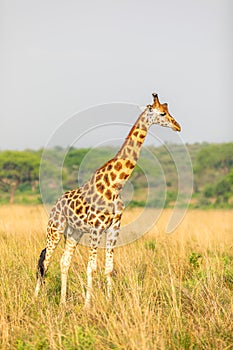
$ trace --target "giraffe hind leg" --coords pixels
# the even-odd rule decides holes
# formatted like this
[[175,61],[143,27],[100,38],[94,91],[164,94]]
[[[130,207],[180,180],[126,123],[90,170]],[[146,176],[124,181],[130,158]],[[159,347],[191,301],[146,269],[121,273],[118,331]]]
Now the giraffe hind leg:
[[47,270],[52,256],[61,238],[61,233],[57,230],[59,229],[53,227],[52,229],[51,226],[48,230],[47,240],[47,244],[45,249],[42,250],[38,261],[37,272],[37,282],[35,290],[35,297],[37,298],[40,288],[43,283],[43,279]]
[[67,239],[66,241],[64,253],[63,254],[60,262],[61,272],[61,297],[60,302],[61,306],[62,304],[64,305],[66,301],[67,282],[67,278],[69,269],[71,262],[72,257],[74,253],[77,243],[76,241]]

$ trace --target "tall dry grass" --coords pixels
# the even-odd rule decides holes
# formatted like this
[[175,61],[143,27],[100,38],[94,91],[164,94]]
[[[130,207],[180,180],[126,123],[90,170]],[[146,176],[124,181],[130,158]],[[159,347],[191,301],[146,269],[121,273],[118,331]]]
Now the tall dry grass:
[[[69,285],[67,307],[60,309],[59,304],[60,281],[59,260],[63,247],[62,243],[56,252],[39,299],[36,303],[32,298],[35,285],[35,273],[38,256],[45,243],[45,231],[47,216],[42,207],[2,206],[0,211],[0,349],[163,349],[233,349],[233,242],[232,211],[189,211],[182,223],[172,235],[163,233],[170,211],[164,211],[156,227],[141,239],[129,245],[116,249],[113,299],[111,303],[106,301],[105,279],[103,271],[104,263],[104,252],[100,250],[98,271],[96,275],[92,310],[88,312],[82,309],[86,277],[86,267],[88,256],[88,249],[81,246],[77,249],[69,275]],[[136,209],[125,213],[125,223],[133,215],[137,214]]]

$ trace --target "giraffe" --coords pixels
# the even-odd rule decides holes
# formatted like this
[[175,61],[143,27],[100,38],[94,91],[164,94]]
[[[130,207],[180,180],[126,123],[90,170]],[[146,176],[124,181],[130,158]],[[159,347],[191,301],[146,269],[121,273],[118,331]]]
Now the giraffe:
[[103,166],[96,170],[90,179],[79,188],[65,192],[57,201],[51,210],[47,228],[47,241],[46,248],[42,250],[38,261],[37,280],[35,292],[35,297],[37,297],[53,253],[63,235],[65,238],[65,249],[60,261],[61,275],[61,292],[60,303],[65,304],[66,300],[67,280],[68,272],[75,249],[81,238],[84,233],[89,233],[89,257],[87,267],[87,284],[85,302],[84,306],[88,308],[91,304],[93,275],[97,268],[97,249],[104,232],[106,235],[106,249],[105,272],[107,287],[107,297],[110,298],[112,289],[113,255],[120,229],[121,218],[124,208],[124,204],[121,198],[121,191],[126,182],[133,171],[139,157],[141,149],[148,131],[152,124],[156,124],[171,128],[175,131],[180,131],[181,127],[170,114],[166,103],[161,104],[157,94],[153,92],[153,104],[147,105],[136,121],[115,157],[106,162]]

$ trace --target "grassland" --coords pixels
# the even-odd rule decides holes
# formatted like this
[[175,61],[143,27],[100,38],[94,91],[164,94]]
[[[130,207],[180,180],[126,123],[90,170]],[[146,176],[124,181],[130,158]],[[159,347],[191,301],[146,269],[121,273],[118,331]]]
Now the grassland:
[[[92,310],[88,312],[83,310],[84,292],[86,280],[86,267],[89,249],[81,246],[77,249],[69,276],[69,286],[67,308],[59,308],[60,277],[59,272],[59,260],[63,247],[62,243],[57,249],[47,277],[45,285],[38,301],[34,302],[32,297],[35,285],[35,273],[38,256],[45,243],[45,231],[47,216],[42,206],[0,206],[0,349],[7,349],[143,349],[233,349],[233,227],[232,223],[233,211],[189,211],[180,226],[170,235],[163,233],[168,219],[169,209],[164,211],[157,225],[141,239],[129,245],[116,249],[113,299],[111,303],[106,301],[105,281],[103,272],[104,260],[103,250],[100,250],[98,271],[96,275]],[[124,222],[137,213],[137,208],[125,213]]]

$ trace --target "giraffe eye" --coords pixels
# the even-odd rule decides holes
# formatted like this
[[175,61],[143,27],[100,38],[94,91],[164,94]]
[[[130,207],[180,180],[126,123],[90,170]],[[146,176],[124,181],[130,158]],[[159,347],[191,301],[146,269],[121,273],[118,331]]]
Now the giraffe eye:
[[164,113],[160,113],[160,116],[165,116],[166,115],[165,111]]

